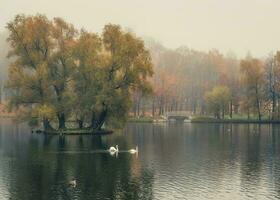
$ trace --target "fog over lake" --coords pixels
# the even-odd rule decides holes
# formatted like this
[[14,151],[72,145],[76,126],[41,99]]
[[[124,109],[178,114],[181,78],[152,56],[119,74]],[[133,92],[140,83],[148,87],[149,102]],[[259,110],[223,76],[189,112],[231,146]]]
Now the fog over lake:
[[126,0],[117,1],[113,0],[106,0],[102,1],[94,0],[84,0],[78,1],[70,0],[62,0],[58,1],[52,0],[45,1],[41,0],[0,0],[0,30],[4,30],[5,24],[13,18],[17,13],[32,14],[41,13],[45,14],[49,17],[62,17],[79,27],[83,27],[90,30],[100,32],[105,24],[110,23],[119,24],[130,29],[143,36],[151,37],[170,48],[177,48],[180,46],[185,45],[191,48],[203,51],[207,51],[213,48],[219,49],[224,53],[232,51],[240,57],[244,57],[249,50],[254,56],[261,57],[267,56],[269,52],[278,50],[280,28],[276,25],[280,16],[279,10],[280,6],[280,2],[276,0],[248,0],[244,1],[240,0],[183,0],[167,1],[155,0],[151,1],[147,0],[136,1]]

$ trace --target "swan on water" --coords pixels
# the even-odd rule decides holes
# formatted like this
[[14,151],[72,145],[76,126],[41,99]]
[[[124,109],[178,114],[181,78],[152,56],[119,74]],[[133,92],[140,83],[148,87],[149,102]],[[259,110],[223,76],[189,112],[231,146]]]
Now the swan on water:
[[78,182],[74,179],[70,181],[69,184],[70,186],[75,187],[76,187],[77,183]]
[[138,147],[137,145],[135,149],[131,149],[128,151],[132,154],[138,153]]
[[109,148],[108,152],[109,151],[111,153],[115,153],[119,151],[118,146],[117,144],[116,147],[113,147],[113,146]]

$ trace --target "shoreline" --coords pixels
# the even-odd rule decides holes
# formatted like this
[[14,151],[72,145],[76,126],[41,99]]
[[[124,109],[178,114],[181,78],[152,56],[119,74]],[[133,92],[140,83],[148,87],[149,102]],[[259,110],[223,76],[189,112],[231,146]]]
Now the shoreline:
[[191,120],[191,123],[219,123],[226,124],[231,123],[235,124],[233,123],[240,124],[280,124],[280,120],[260,120],[262,121],[256,120],[239,120],[235,119],[231,120],[225,119],[227,120]]
[[[187,121],[181,121],[184,123],[231,123],[250,124],[280,124],[280,120],[273,120],[265,119],[261,120],[253,119],[217,119],[206,117],[202,117],[204,118],[194,118]],[[138,123],[167,123],[171,121],[155,118],[131,118],[127,120],[129,121],[127,122]]]
[[32,130],[32,133],[36,133],[38,134],[42,133],[48,135],[106,135],[111,134],[115,131],[107,129],[98,130],[84,129],[64,129],[62,130],[51,130],[47,131],[37,130]]
[[6,119],[11,118],[16,118],[16,116],[15,115],[11,115],[7,114],[7,115],[0,114],[0,118],[8,118]]

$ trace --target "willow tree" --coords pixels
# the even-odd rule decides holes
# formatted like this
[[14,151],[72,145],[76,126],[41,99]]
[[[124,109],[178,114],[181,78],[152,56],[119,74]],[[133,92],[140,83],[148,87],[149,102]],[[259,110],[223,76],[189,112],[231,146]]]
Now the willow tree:
[[[131,101],[131,92],[136,89],[146,90],[150,88],[147,78],[153,74],[151,60],[149,52],[145,49],[143,41],[135,36],[131,33],[123,31],[120,26],[108,24],[104,28],[103,34],[99,38],[97,35],[84,32],[81,35],[77,43],[76,53],[77,59],[77,69],[75,85],[77,93],[83,93],[81,101],[80,100],[81,107],[86,108],[83,112],[91,112],[90,128],[95,129],[100,129],[106,120],[111,124],[117,122],[124,122],[130,107]],[[80,108],[78,110],[83,111]]]
[[131,102],[131,91],[136,89],[145,90],[150,87],[147,78],[153,74],[151,58],[149,52],[145,49],[143,41],[130,33],[122,31],[120,27],[116,25],[105,25],[102,37],[103,44],[107,55],[107,62],[105,62],[105,81],[106,85],[104,89],[105,96],[100,98],[101,111],[97,119],[93,116],[92,123],[93,128],[96,124],[100,127],[106,119],[110,120],[119,119],[125,119],[127,113]]
[[73,76],[73,80],[72,84],[74,93],[73,97],[74,99],[72,108],[73,108],[74,117],[78,124],[79,128],[83,128],[85,123],[90,124],[93,110],[96,106],[97,100],[97,96],[101,95],[102,81],[102,71],[104,59],[101,53],[102,45],[100,37],[96,34],[87,32],[83,30],[80,35],[77,41],[73,51],[73,55],[75,59],[75,66]]
[[51,39],[51,23],[45,16],[39,15],[32,17],[27,17],[23,15],[17,15],[14,20],[8,23],[7,27],[9,31],[9,35],[8,40],[12,49],[9,53],[9,57],[15,57],[15,61],[9,66],[9,79],[7,83],[7,87],[12,93],[10,101],[10,107],[23,108],[24,113],[28,116],[34,116],[39,117],[43,120],[44,128],[47,129],[51,129],[50,120],[54,112],[54,108],[51,104],[53,96],[52,89],[49,80],[49,66],[51,50],[54,45]]
[[100,129],[105,121],[112,123],[125,121],[130,106],[131,94],[135,89],[146,90],[150,88],[147,79],[153,74],[150,55],[144,46],[143,41],[131,33],[126,32],[116,25],[106,25],[101,36],[84,31],[77,31],[74,26],[59,18],[51,20],[41,15],[31,16],[19,15],[7,25],[10,34],[8,39],[12,49],[9,55],[14,57],[15,61],[10,66],[7,87],[12,93],[10,100],[11,108],[21,109],[26,116],[42,120],[46,130],[52,129],[51,122],[57,122],[59,129],[66,129],[65,123],[69,119],[76,119],[81,129],[85,121],[91,129]]
[[76,29],[72,25],[67,23],[60,18],[56,18],[52,21],[51,32],[51,37],[54,44],[52,49],[49,50],[52,52],[49,64],[49,75],[50,83],[54,90],[54,97],[52,104],[55,108],[58,121],[58,126],[60,130],[66,128],[65,124],[66,120],[66,115],[71,115],[69,108],[71,104],[71,99],[72,93],[69,84],[71,80],[74,67],[73,48],[75,44],[75,37],[77,33]]
[[72,25],[67,23],[59,18],[55,18],[49,21],[44,15],[29,16],[21,15],[17,15],[14,20],[8,23],[7,27],[10,33],[8,40],[12,49],[8,55],[16,58],[10,67],[9,79],[7,87],[14,92],[10,102],[12,106],[20,106],[25,109],[27,114],[36,117],[42,117],[45,129],[51,129],[50,123],[50,119],[57,118],[59,128],[65,128],[65,115],[69,97],[69,93],[67,89],[71,74],[73,65],[72,52],[72,48],[76,31]]

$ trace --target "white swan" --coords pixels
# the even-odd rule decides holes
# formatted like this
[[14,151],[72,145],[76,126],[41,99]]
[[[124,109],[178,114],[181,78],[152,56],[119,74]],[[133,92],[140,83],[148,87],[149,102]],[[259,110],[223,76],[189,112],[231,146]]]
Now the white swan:
[[110,147],[108,151],[111,153],[117,153],[119,151],[118,146],[117,144],[116,147],[112,147],[114,146]]
[[78,182],[74,179],[70,181],[69,184],[70,186],[75,187],[76,187],[77,183]]
[[135,149],[131,149],[128,151],[132,154],[138,153],[138,147],[137,145]]

